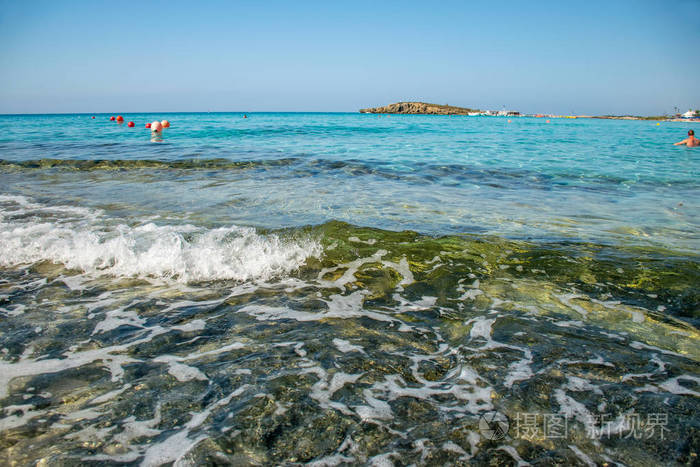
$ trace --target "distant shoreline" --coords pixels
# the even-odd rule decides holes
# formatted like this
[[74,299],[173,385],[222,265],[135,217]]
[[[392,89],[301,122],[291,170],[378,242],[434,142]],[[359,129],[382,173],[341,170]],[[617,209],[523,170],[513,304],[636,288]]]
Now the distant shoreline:
[[597,116],[591,115],[565,115],[543,114],[522,114],[516,111],[500,110],[502,111],[481,110],[454,106],[433,104],[422,102],[399,102],[384,106],[360,109],[359,113],[384,114],[421,115],[453,115],[486,116],[526,117],[549,118],[567,118],[571,119],[584,118],[599,119],[622,120],[639,120],[677,122],[700,122],[700,117],[694,118],[684,118],[664,116],[638,116],[624,115],[620,116],[612,115]]
[[666,117],[662,116],[656,117],[627,116],[626,116],[579,116],[578,118],[610,119],[617,120],[637,120],[665,122],[700,122],[700,118],[688,118]]

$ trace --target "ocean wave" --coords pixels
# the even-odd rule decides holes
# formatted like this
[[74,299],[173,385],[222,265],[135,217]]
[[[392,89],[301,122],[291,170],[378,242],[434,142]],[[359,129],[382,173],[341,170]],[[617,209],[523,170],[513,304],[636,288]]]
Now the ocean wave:
[[124,277],[143,277],[167,279],[182,282],[196,282],[218,280],[234,280],[238,281],[263,280],[288,274],[303,265],[307,258],[319,255],[323,252],[319,242],[310,238],[285,238],[276,234],[260,234],[254,228],[233,226],[210,229],[193,225],[158,225],[152,221],[133,226],[106,217],[97,211],[67,206],[45,206],[18,196],[1,196],[0,201],[0,243],[4,252],[0,260],[0,265],[8,267],[49,261],[90,275]]

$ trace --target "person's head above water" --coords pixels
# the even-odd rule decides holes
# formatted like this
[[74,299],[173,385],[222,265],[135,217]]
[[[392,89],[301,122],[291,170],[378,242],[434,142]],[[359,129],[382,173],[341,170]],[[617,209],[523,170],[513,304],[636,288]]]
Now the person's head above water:
[[694,131],[692,129],[687,132],[688,137],[685,139],[676,143],[673,144],[677,146],[684,145],[685,145],[689,147],[700,147],[700,140],[696,139],[694,135]]

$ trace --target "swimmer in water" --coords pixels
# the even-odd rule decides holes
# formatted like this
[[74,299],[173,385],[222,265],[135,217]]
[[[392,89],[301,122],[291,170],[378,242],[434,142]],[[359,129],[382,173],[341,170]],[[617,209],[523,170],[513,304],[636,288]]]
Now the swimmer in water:
[[688,138],[676,143],[673,144],[677,146],[680,145],[685,145],[688,147],[696,147],[700,146],[700,140],[696,138],[695,138],[693,130],[689,130],[688,133]]
[[158,121],[155,121],[151,123],[151,142],[159,142],[163,141],[162,137],[162,133],[163,127],[162,123]]

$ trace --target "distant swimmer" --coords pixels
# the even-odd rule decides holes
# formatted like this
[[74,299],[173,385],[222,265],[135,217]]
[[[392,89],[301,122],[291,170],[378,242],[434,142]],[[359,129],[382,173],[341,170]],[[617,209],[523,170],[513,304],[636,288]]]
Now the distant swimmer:
[[151,124],[150,128],[153,133],[160,133],[162,132],[163,126],[161,122],[159,121],[153,121]]
[[688,147],[696,147],[700,146],[700,140],[696,138],[695,138],[693,130],[689,130],[688,133],[688,138],[676,143],[673,144],[677,146],[680,145],[685,145]]
[[151,132],[151,142],[162,142],[163,140],[162,136],[163,126],[161,122],[159,121],[153,121],[150,126]]

